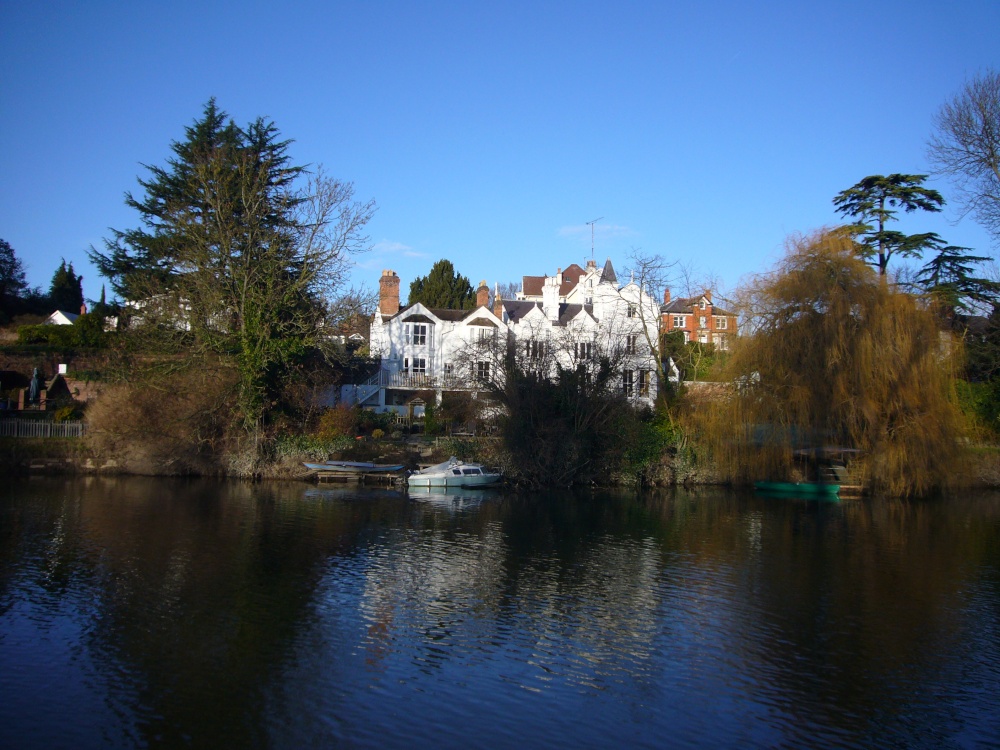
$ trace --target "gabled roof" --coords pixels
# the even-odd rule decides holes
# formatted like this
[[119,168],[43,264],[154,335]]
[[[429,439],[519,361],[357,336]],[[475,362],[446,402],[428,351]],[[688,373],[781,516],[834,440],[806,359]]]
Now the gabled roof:
[[[693,312],[693,308],[697,307],[704,295],[698,295],[690,298],[676,298],[665,304],[660,307],[661,313],[684,313],[689,314]],[[712,315],[723,316],[732,316],[734,314],[716,305],[712,304]]]
[[[503,301],[504,309],[508,316],[508,320],[513,323],[519,322],[534,309],[542,310],[541,302],[522,300]],[[583,310],[593,315],[593,305],[588,305],[560,303],[558,320],[551,323],[554,325],[565,326]]]
[[[483,308],[475,308],[463,310],[458,310],[439,308],[427,308],[422,308],[440,321],[459,322],[473,315],[481,315]],[[408,312],[421,303],[414,303],[399,310],[395,315],[382,317],[384,323],[397,318],[407,322],[419,322],[434,323],[432,319],[420,311]]]
[[46,321],[46,324],[65,325],[69,325],[75,322],[79,318],[79,314],[71,313],[59,310],[55,310]]
[[541,302],[522,300],[502,300],[504,311],[508,314],[508,319],[512,322],[518,322],[534,309],[541,309]]
[[[563,279],[559,289],[559,296],[565,296],[576,287],[582,277],[586,275],[586,271],[577,264],[574,263],[562,271]],[[522,276],[522,291],[525,296],[541,296],[544,283],[546,276]]]

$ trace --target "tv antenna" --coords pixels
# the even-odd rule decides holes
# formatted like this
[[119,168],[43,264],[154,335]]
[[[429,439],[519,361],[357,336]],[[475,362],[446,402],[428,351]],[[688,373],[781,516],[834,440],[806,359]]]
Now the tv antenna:
[[584,223],[591,226],[592,242],[592,255],[591,260],[595,259],[594,258],[594,226],[596,222],[601,220],[604,218],[603,216],[591,221]]

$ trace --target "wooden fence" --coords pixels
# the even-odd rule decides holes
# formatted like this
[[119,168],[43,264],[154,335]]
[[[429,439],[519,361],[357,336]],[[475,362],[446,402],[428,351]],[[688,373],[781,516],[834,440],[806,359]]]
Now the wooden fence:
[[0,419],[0,437],[27,438],[46,438],[50,437],[73,438],[83,437],[84,432],[84,424],[80,421],[74,421],[56,422],[43,420],[11,419]]

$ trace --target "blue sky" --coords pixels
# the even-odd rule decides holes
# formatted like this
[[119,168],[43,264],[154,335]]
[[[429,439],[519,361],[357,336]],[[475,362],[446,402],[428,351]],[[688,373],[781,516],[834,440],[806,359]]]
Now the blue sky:
[[[0,232],[26,264],[30,283],[46,288],[61,257],[83,273],[86,297],[99,297],[102,282],[85,254],[114,228],[136,227],[139,217],[122,203],[146,164],[161,164],[211,96],[240,124],[266,115],[292,140],[295,160],[323,166],[380,206],[369,228],[373,250],[359,257],[354,281],[374,286],[383,267],[398,271],[404,287],[444,257],[475,282],[505,282],[547,273],[590,257],[589,221],[597,218],[594,257],[624,266],[630,247],[680,262],[732,289],[745,274],[767,270],[781,254],[786,236],[839,222],[830,199],[868,174],[927,172],[925,146],[936,110],[975,73],[1000,66],[1000,1],[977,2],[699,3],[169,2],[0,2],[0,176]],[[950,207],[941,216],[909,215],[899,226],[904,231],[936,231],[948,241],[996,257],[985,231]],[[930,183],[949,198],[948,182]]]

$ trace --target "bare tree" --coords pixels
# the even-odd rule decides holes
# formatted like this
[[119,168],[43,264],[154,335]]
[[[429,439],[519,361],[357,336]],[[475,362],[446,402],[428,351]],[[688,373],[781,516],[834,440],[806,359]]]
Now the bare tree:
[[632,248],[627,256],[629,264],[627,271],[640,291],[640,301],[635,307],[635,311],[641,323],[642,335],[646,345],[653,356],[660,383],[667,383],[671,375],[668,364],[665,360],[662,343],[660,303],[664,300],[665,293],[676,280],[678,264],[674,262],[669,262],[659,255],[643,253],[640,248]]
[[956,187],[966,214],[972,213],[991,235],[995,243],[1000,241],[1000,72],[988,70],[966,84],[962,91],[942,107],[934,119],[935,131],[929,140],[928,149],[929,157],[937,172],[949,176]]

